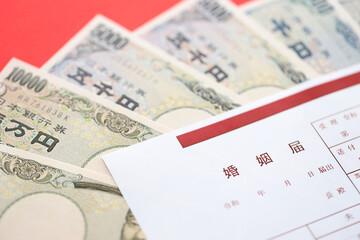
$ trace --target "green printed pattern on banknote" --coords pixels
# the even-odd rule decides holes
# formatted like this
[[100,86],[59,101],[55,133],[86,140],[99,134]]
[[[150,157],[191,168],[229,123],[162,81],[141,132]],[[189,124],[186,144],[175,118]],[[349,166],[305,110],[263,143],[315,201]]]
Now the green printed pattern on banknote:
[[[0,99],[2,103],[0,107],[0,139],[2,143],[13,147],[29,151],[77,166],[84,167],[90,164],[94,170],[104,171],[95,167],[98,163],[106,169],[100,156],[104,152],[119,148],[123,148],[156,136],[161,133],[121,113],[115,111],[106,106],[94,101],[91,97],[82,95],[54,83],[54,79],[44,77],[28,66],[15,61],[15,64],[10,64],[3,72],[6,78],[0,84]],[[134,115],[131,111],[124,110]]]
[[335,0],[338,1],[340,3],[351,16],[356,22],[360,27],[360,0]]
[[[193,118],[193,122],[221,113],[239,106],[227,97],[219,94],[212,88],[204,87],[196,78],[180,69],[170,62],[160,57],[154,52],[146,49],[138,43],[132,40],[130,35],[123,30],[104,18],[98,17],[77,35],[78,42],[69,42],[72,46],[59,52],[59,57],[55,56],[56,60],[50,60],[52,65],[47,67],[49,72],[98,94],[120,105],[147,117],[153,120],[158,120],[163,117],[168,118],[163,123],[169,126],[173,126],[173,122],[179,121],[181,117],[189,119]],[[182,112],[177,113],[178,109]]]
[[249,90],[261,87],[275,87],[280,89],[287,88],[307,79],[303,72],[294,69],[288,58],[281,54],[266,42],[258,36],[248,27],[243,24],[225,5],[221,5],[222,1],[202,0],[198,1],[185,2],[172,12],[167,14],[168,17],[160,23],[155,21],[153,25],[150,24],[144,28],[139,30],[138,34],[153,44],[166,51],[180,60],[197,69],[239,94]]
[[264,27],[275,34],[278,39],[284,43],[301,58],[312,66],[318,73],[326,73],[346,67],[359,62],[360,60],[360,42],[359,37],[352,27],[347,21],[343,20],[332,5],[326,1],[298,0],[272,0],[255,4],[247,10],[247,13],[257,21]]
[[30,235],[32,239],[140,239],[144,239],[144,235],[138,226],[120,192],[115,186],[91,179],[84,175],[66,171],[47,165],[41,164],[36,161],[0,151],[0,239],[27,239]]

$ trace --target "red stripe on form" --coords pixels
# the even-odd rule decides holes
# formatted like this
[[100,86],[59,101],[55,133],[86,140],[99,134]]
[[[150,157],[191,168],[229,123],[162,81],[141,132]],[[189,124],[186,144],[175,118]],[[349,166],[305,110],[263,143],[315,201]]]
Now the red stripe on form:
[[178,136],[177,138],[183,148],[202,142],[250,124],[297,106],[334,92],[353,86],[360,83],[360,72],[355,74],[344,77],[340,79],[319,85],[287,97],[249,111],[215,123]]

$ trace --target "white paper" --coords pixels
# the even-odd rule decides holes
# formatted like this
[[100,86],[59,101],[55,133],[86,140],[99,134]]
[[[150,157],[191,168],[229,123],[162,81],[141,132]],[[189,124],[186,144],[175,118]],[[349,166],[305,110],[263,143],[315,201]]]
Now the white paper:
[[[318,98],[245,126],[199,143],[183,148],[177,137],[191,131],[248,111],[329,81],[360,71],[360,64],[349,69],[316,79],[267,99],[226,113],[213,118],[104,156],[105,161],[111,173],[149,240],[220,239],[359,239],[360,229],[360,84],[355,85]],[[230,166],[236,167],[238,175],[234,172],[228,172]],[[265,157],[266,152],[272,161]]]

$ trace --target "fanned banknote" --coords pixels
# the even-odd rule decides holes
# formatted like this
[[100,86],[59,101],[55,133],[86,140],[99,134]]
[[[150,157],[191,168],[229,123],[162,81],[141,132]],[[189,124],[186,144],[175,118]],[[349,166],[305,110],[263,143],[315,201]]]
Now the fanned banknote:
[[126,30],[115,23],[99,15],[86,26],[43,67],[47,71],[95,93],[131,110],[170,127],[175,128],[183,126],[223,112],[239,106],[239,103],[247,103],[246,99],[241,100],[238,96],[222,86],[213,82],[205,76],[194,71],[187,66],[180,63],[176,60],[155,51],[145,42],[133,36]]
[[77,87],[56,78],[18,60],[14,59],[3,69],[0,84],[0,140],[2,144],[28,151],[77,166],[109,174],[100,156],[106,152],[125,147],[140,142],[158,135],[168,129],[150,120]]
[[200,71],[237,93],[246,96],[250,99],[257,99],[281,89],[287,88],[316,75],[312,69],[300,61],[297,56],[267,34],[262,34],[259,27],[246,16],[237,14],[234,5],[226,1],[204,0],[192,0],[183,2],[136,30],[136,34],[187,64]]
[[65,164],[31,153],[0,145],[0,239],[14,240],[31,239],[41,240],[50,239],[108,239],[125,240],[146,239],[127,205],[122,195],[111,178],[83,169]]
[[345,15],[340,13],[336,7],[329,0],[267,0],[248,4],[243,10],[260,24],[267,30],[272,32],[275,36],[302,59],[313,67],[313,69],[320,73],[326,73],[344,68],[360,61],[360,34],[357,26]]

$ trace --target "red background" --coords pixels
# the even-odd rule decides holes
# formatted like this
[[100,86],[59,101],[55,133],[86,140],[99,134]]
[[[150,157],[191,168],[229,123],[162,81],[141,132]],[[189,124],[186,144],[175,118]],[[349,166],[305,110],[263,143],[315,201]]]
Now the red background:
[[[38,67],[40,67],[54,54],[75,34],[98,13],[102,14],[117,22],[130,30],[133,30],[180,1],[178,0],[152,0],[150,1],[138,0],[61,0],[57,1],[45,0],[2,0],[0,11],[0,68],[1,70],[12,57],[16,57]],[[248,0],[233,0],[236,4],[240,4]]]

